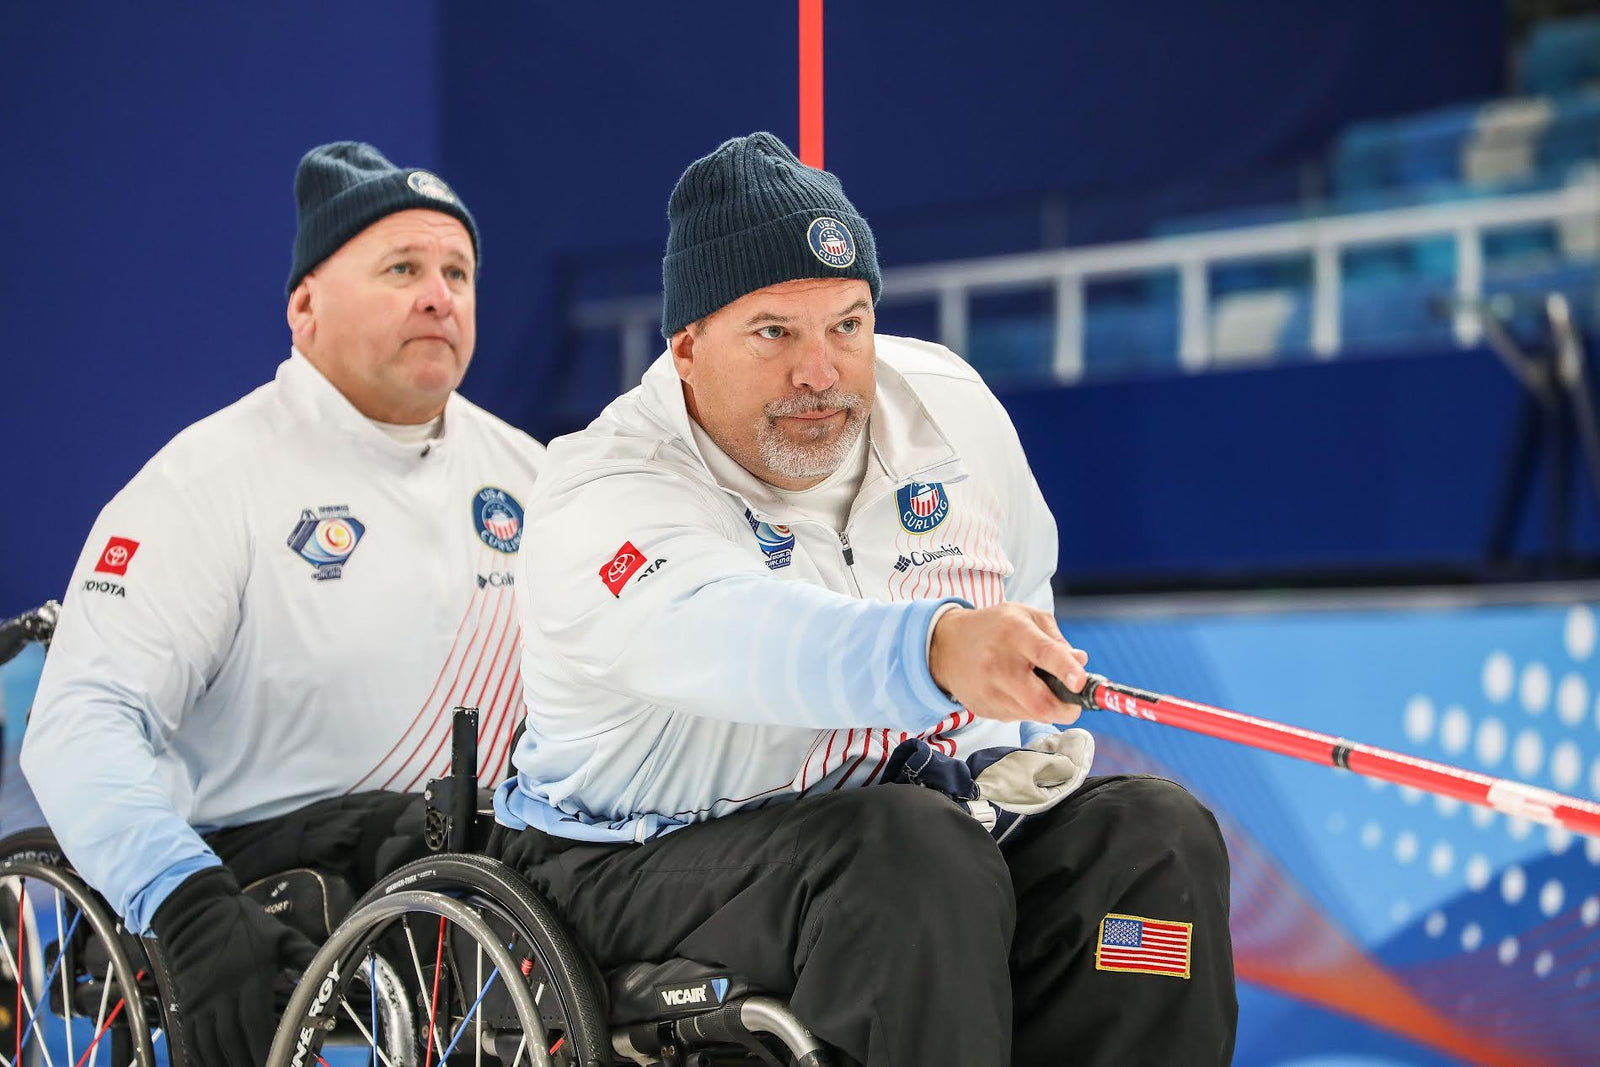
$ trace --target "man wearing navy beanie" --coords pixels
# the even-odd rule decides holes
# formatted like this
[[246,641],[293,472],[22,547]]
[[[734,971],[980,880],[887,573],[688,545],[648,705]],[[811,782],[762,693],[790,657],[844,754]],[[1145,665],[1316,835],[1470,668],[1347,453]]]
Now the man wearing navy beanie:
[[[509,573],[543,448],[455,392],[473,356],[480,245],[476,223],[454,189],[428,169],[396,166],[373,146],[349,140],[313,148],[299,163],[294,186],[299,223],[291,255],[286,312],[293,347],[269,383],[175,436],[103,509],[80,557],[41,679],[22,753],[23,768],[68,859],[135,932],[154,936],[169,1042],[204,1067],[260,1067],[275,1029],[274,990],[309,961],[318,929],[283,922],[300,912],[265,911],[249,884],[307,866],[344,882],[345,901],[421,850],[420,788],[443,770],[452,707],[473,704],[483,713],[483,783],[496,783],[522,706]],[[323,902],[338,921],[339,896]]]
[[1004,409],[968,364],[940,345],[874,333],[881,278],[872,231],[833,175],[804,165],[771,133],[731,139],[687,168],[670,197],[660,358],[587,429],[553,443],[530,513],[518,584],[541,592],[518,600],[524,628],[542,635],[526,649],[527,730],[513,757],[518,775],[496,791],[497,829],[489,847],[547,892],[603,967],[686,957],[788,999],[799,1019],[852,1062],[875,1067],[1126,1067],[1133,1064],[1224,1065],[1231,1059],[1237,1010],[1228,926],[1229,860],[1214,817],[1178,784],[1145,775],[1089,777],[1094,742],[1038,676],[1040,669],[1081,690],[1086,656],[1061,636],[1052,613],[1057,530]]

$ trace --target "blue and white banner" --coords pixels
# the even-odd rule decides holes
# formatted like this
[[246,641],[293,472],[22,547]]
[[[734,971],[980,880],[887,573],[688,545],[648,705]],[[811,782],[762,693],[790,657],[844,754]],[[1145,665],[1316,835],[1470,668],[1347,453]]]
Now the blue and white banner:
[[[1186,784],[1216,811],[1229,843],[1233,867],[1233,929],[1242,1008],[1236,1067],[1366,1067],[1488,1065],[1503,1067],[1577,1067],[1600,1062],[1600,842],[1430,795],[1164,726],[1093,712],[1080,722],[1097,735],[1096,773],[1135,769],[1168,775]],[[1600,796],[1600,670],[1595,607],[1587,605],[1284,611],[1168,617],[1075,617],[1063,602],[1062,632],[1091,654],[1090,668],[1119,681],[1591,799]]]

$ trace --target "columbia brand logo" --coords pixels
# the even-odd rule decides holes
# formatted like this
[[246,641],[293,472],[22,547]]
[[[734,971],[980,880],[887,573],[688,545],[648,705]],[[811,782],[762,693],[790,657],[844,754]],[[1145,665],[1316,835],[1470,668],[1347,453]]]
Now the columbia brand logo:
[[905,573],[912,566],[922,566],[940,559],[952,556],[963,556],[964,552],[959,546],[946,544],[935,550],[914,550],[907,554],[900,555],[893,566],[897,572]]

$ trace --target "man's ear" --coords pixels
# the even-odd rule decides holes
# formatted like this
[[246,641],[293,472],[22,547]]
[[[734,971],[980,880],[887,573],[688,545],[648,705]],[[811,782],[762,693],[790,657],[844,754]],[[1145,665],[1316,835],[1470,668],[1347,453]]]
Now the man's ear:
[[315,333],[315,316],[313,312],[313,296],[311,280],[309,275],[301,281],[290,294],[286,309],[286,320],[297,346],[304,347],[302,340],[308,341]]
[[694,358],[694,330],[689,326],[675,333],[669,342],[675,368],[681,380],[687,382],[693,370]]
[[298,334],[310,327],[314,318],[310,309],[310,275],[306,275],[290,294],[290,304],[283,315],[290,324],[290,331]]

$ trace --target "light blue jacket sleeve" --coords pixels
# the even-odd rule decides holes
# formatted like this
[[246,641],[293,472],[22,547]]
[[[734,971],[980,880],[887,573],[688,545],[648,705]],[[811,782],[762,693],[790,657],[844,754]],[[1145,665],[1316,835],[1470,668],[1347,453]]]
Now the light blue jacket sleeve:
[[150,917],[173,889],[194,872],[221,862],[176,810],[157,768],[150,744],[133,717],[110,701],[88,697],[70,684],[52,692],[50,705],[40,708],[26,731],[21,756],[23,769],[59,843],[76,870],[105,897],[134,933],[148,933]]
[[[178,728],[222,660],[237,630],[239,594],[248,560],[229,521],[213,515],[197,516],[171,482],[147,468],[103,510],[78,562],[44,668],[21,751],[22,768],[64,853],[84,879],[104,896],[133,932],[147,932],[151,916],[172,890],[192,873],[220,862],[179,811],[188,786],[176,760],[164,766],[158,755],[174,743]],[[137,544],[119,568],[99,566],[112,536]]]
[[934,683],[927,660],[927,633],[934,613],[942,603],[965,603],[954,598],[888,602],[855,599],[807,583],[778,581],[758,575],[740,575],[707,582],[663,610],[647,643],[650,651],[613,666],[613,684],[668,707],[694,707],[697,714],[732,720],[817,728],[886,727],[919,733],[961,708]]
[[[730,520],[730,508],[707,488],[685,489],[682,478],[636,469],[596,479],[531,504],[521,555],[526,581],[519,581],[519,604],[529,647],[576,677],[572,703],[582,701],[582,690],[614,693],[666,708],[693,708],[696,715],[733,721],[818,728],[883,727],[920,733],[960,708],[931,679],[926,652],[930,617],[945,600],[886,602],[860,599],[799,580],[786,580],[765,569],[748,528],[741,532]],[[600,574],[626,545],[641,556],[640,569],[614,594]],[[597,731],[609,727],[604,710],[589,706],[583,723],[566,727]]]

